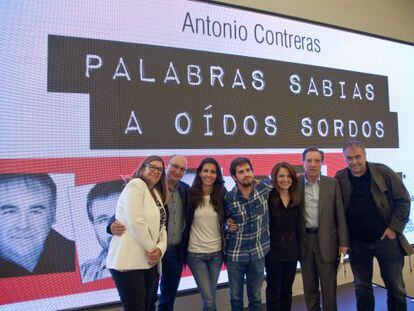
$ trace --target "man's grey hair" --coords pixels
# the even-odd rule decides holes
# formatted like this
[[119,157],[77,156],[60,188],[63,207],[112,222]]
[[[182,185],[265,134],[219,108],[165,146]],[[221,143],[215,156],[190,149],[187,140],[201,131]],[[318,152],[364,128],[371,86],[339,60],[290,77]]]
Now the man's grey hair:
[[365,147],[362,142],[356,140],[352,140],[344,143],[342,148],[343,154],[347,148],[352,147],[357,147],[361,148],[365,155],[366,153]]

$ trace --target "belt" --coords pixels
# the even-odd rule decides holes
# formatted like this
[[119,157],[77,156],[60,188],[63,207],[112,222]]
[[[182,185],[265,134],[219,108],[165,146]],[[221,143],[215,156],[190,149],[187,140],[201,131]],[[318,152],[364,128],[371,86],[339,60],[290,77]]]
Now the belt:
[[305,228],[305,232],[311,234],[319,233],[318,232],[318,228]]

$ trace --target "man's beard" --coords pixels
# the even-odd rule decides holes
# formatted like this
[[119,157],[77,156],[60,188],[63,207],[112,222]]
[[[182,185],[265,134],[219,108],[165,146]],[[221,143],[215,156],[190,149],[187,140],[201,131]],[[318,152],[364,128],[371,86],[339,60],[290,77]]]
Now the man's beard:
[[244,187],[249,187],[253,185],[253,178],[247,178],[242,181],[239,181],[239,185],[243,186]]

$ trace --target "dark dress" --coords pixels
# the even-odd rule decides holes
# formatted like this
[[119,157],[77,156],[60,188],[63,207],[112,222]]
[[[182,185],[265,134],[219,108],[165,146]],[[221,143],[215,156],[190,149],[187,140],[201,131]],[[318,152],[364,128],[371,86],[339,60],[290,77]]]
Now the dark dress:
[[292,206],[291,202],[286,209],[277,190],[272,190],[269,197],[269,218],[270,240],[270,251],[266,257],[265,264],[267,277],[266,300],[267,310],[290,310],[292,301],[292,285],[295,277],[297,264],[299,257],[299,206]]

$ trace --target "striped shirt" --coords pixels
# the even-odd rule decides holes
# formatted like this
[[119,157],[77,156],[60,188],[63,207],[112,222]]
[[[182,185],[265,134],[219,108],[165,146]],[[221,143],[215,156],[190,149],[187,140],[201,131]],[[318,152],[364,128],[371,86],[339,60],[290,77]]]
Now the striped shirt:
[[270,251],[269,225],[268,206],[268,198],[273,186],[261,181],[258,185],[254,184],[253,191],[246,200],[239,191],[237,185],[229,192],[225,195],[225,208],[226,216],[234,221],[238,227],[235,232],[226,231],[226,247],[225,251],[227,259],[234,262],[246,262],[255,261],[264,257]]

